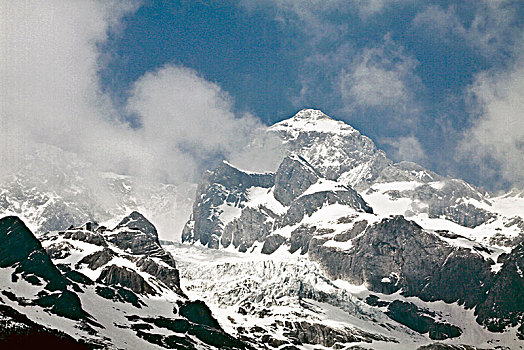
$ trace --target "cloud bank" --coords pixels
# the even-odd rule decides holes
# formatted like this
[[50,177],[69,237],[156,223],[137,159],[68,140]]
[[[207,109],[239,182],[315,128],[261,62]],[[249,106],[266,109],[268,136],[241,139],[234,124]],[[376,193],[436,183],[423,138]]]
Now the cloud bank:
[[473,100],[472,107],[477,117],[472,127],[464,132],[464,136],[460,144],[459,158],[468,160],[478,165],[480,174],[485,177],[494,177],[502,175],[497,184],[501,188],[507,183],[524,189],[524,67],[523,60],[519,60],[510,70],[502,72],[484,72],[476,77],[475,82],[470,86],[469,90]]
[[[114,107],[110,97],[100,90],[99,73],[104,67],[108,52],[101,52],[101,45],[119,29],[121,17],[138,9],[136,3],[120,1],[25,1],[7,0],[0,3],[1,27],[6,30],[0,37],[0,82],[1,113],[0,130],[0,154],[3,174],[8,174],[23,166],[26,156],[36,149],[50,145],[75,154],[101,170],[146,177],[152,180],[175,183],[197,179],[202,169],[216,158],[229,155],[246,143],[252,130],[260,125],[253,116],[237,116],[232,112],[233,104],[231,98],[218,85],[206,80],[187,68],[169,65],[145,75],[136,82],[124,114]],[[131,127],[127,121],[131,112],[139,121],[139,127]]]

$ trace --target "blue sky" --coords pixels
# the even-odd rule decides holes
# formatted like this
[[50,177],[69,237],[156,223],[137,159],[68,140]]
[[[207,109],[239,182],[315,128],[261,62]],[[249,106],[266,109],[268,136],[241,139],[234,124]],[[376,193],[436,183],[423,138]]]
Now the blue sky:
[[[334,2],[330,5],[313,1],[240,2],[236,1],[215,2],[197,1],[159,2],[147,1],[143,6],[123,19],[124,30],[106,43],[113,54],[111,62],[102,73],[104,88],[123,101],[133,82],[146,72],[170,63],[195,69],[202,77],[218,84],[232,96],[236,113],[250,112],[268,125],[290,116],[302,107],[320,108],[333,117],[346,121],[373,139],[396,160],[410,158],[442,173],[451,173],[482,185],[508,186],[499,176],[490,174],[489,179],[483,179],[477,163],[465,166],[454,157],[454,150],[462,139],[462,133],[470,128],[476,117],[470,105],[468,89],[482,72],[505,70],[518,58],[515,46],[520,44],[524,18],[524,2],[502,2],[495,8],[481,1],[447,2],[377,1],[374,9],[373,2]],[[394,92],[379,93],[384,86],[369,86],[376,91],[378,101],[358,101],[360,94],[350,93],[347,97],[340,90],[340,77],[364,62],[361,55],[375,49],[366,65],[377,68],[376,74],[391,72],[389,79],[402,82],[404,96],[396,96]],[[395,144],[396,137],[413,137],[416,150],[410,152]],[[381,83],[364,71],[364,80],[368,74],[369,84]],[[348,85],[359,83],[349,80]]]
[[[12,23],[5,27],[12,30],[13,55],[4,64],[11,72],[30,71],[38,64],[48,70],[47,86],[55,84],[48,92],[35,94],[20,83],[20,89],[34,100],[35,112],[44,123],[34,130],[36,140],[68,148],[57,142],[56,128],[41,132],[50,125],[65,123],[78,134],[110,133],[115,142],[107,145],[86,135],[89,140],[66,150],[102,159],[104,164],[118,164],[120,168],[111,170],[132,173],[139,168],[156,174],[165,167],[162,160],[168,158],[190,165],[191,170],[175,178],[170,178],[177,165],[164,171],[163,181],[185,181],[199,173],[211,159],[232,154],[249,136],[234,141],[225,138],[229,132],[237,136],[261,125],[268,125],[288,117],[303,108],[317,108],[337,119],[344,120],[368,136],[394,160],[412,160],[440,173],[462,178],[492,190],[524,185],[524,1],[443,1],[374,0],[332,1],[303,0],[179,1],[106,2],[90,0],[65,4],[60,1],[6,2]],[[45,101],[55,100],[62,89],[73,97],[59,105],[50,104],[48,113],[37,108]],[[20,109],[27,113],[29,102],[20,100],[20,106],[11,101],[13,118],[20,125]],[[71,117],[56,119],[58,114],[70,115],[72,109],[85,124],[81,130]],[[10,73],[4,78],[15,84],[28,76]],[[31,76],[36,85],[47,76],[39,73]],[[215,123],[222,128],[222,138],[209,126]],[[35,41],[36,37],[49,44],[44,48]],[[94,110],[93,100],[83,101],[91,95],[97,96]],[[140,141],[127,145],[129,137]],[[16,44],[26,40],[25,49]],[[101,149],[93,152],[93,142]]]

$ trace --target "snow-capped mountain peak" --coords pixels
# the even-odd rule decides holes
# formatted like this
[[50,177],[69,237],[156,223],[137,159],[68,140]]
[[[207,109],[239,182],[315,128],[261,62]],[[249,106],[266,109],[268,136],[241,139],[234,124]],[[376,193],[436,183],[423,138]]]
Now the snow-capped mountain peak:
[[269,130],[278,131],[284,131],[296,136],[301,132],[313,132],[346,135],[353,135],[351,134],[359,135],[359,132],[344,122],[335,120],[323,113],[322,111],[313,109],[303,109],[292,117],[275,124],[269,128]]

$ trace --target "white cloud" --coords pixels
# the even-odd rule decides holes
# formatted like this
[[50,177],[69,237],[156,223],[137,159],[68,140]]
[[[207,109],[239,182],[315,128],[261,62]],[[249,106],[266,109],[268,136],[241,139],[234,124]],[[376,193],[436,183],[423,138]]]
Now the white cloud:
[[99,1],[3,1],[1,5],[2,27],[5,31],[1,37],[0,71],[2,108],[2,137],[1,152],[11,159],[23,161],[20,157],[31,144],[38,143],[51,144],[77,152],[84,153],[89,145],[96,144],[98,148],[105,148],[105,154],[111,153],[114,145],[105,143],[114,133],[123,134],[127,132],[126,127],[114,121],[114,113],[109,99],[100,92],[97,75],[99,68],[97,44],[105,40],[114,18],[118,18],[133,6],[115,2],[109,5]]
[[519,32],[514,30],[514,23],[519,20],[519,14],[522,10],[522,3],[518,1],[495,1],[483,0],[475,3],[472,20],[468,21],[464,18],[459,18],[455,4],[446,8],[436,5],[429,6],[423,11],[418,13],[413,20],[415,30],[425,32],[428,37],[443,42],[448,42],[454,38],[460,40],[464,44],[476,49],[478,53],[489,57],[508,52],[512,45],[520,39]]
[[424,11],[418,13],[413,20],[413,24],[418,30],[426,32],[431,37],[443,42],[449,42],[451,38],[455,36],[464,37],[466,36],[466,30],[461,23],[455,11],[456,11],[454,7],[449,7],[448,10],[436,5],[432,5],[427,7]]
[[201,169],[212,156],[229,154],[244,143],[252,129],[258,126],[256,119],[249,116],[235,119],[230,98],[215,84],[207,81],[188,69],[168,66],[154,73],[148,73],[137,82],[128,109],[140,114],[143,126],[135,130],[122,121],[126,117],[118,114],[109,97],[101,91],[98,74],[108,56],[99,50],[111,31],[119,28],[122,15],[138,8],[134,3],[119,1],[108,2],[95,0],[69,1],[7,1],[0,2],[0,16],[2,32],[0,36],[0,100],[0,159],[2,163],[1,174],[10,173],[24,165],[25,155],[44,145],[56,146],[94,164],[100,170],[144,176],[167,182],[196,181]]
[[524,65],[520,59],[508,72],[485,72],[477,76],[469,91],[472,96],[472,108],[477,109],[478,118],[470,129],[465,132],[460,147],[460,158],[465,159],[478,165],[480,171],[487,176],[500,174],[504,180],[515,186],[524,188]]
[[[201,170],[200,166],[214,156],[229,156],[243,147],[249,142],[251,132],[261,125],[259,121],[249,114],[236,119],[232,111],[232,100],[217,84],[205,80],[194,71],[186,68],[174,66],[167,66],[153,73],[148,73],[136,82],[128,106],[130,111],[140,116],[142,126],[138,132],[146,145],[150,145],[157,160],[155,172],[165,173],[164,178],[185,169],[183,177],[189,178],[198,176]],[[174,155],[180,159],[173,159]]]
[[357,0],[353,2],[357,6],[360,16],[366,18],[381,12],[390,5],[393,4],[397,5],[402,4],[406,0]]
[[394,160],[399,161],[405,160],[406,161],[420,162],[426,158],[426,155],[422,146],[417,138],[413,136],[407,136],[405,137],[391,138],[387,138],[382,140],[384,143],[389,144],[392,148],[393,152],[391,155]]
[[388,36],[386,36],[384,45],[380,47],[368,48],[363,50],[351,63],[348,67],[342,70],[337,83],[339,92],[343,100],[350,109],[361,107],[365,108],[369,107],[405,113],[411,113],[416,112],[416,104],[413,100],[413,91],[418,80],[414,71],[418,61],[403,54],[402,49],[396,46]]

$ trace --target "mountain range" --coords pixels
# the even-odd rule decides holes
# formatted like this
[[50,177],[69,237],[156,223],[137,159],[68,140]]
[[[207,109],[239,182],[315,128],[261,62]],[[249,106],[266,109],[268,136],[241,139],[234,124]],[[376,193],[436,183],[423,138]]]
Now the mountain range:
[[368,138],[343,122],[334,120],[318,110],[307,109],[258,133],[245,152],[265,157],[267,139],[276,140],[278,166],[266,172],[251,172],[227,161],[204,173],[199,184],[172,185],[141,181],[130,176],[96,172],[72,155],[66,154],[68,167],[62,166],[64,154],[58,149],[41,150],[26,166],[0,181],[0,255],[2,324],[0,342],[37,341],[92,348],[131,348],[376,349],[511,349],[524,347],[524,192],[516,190],[497,196],[480,190],[462,180],[442,176],[411,162],[395,163]]

